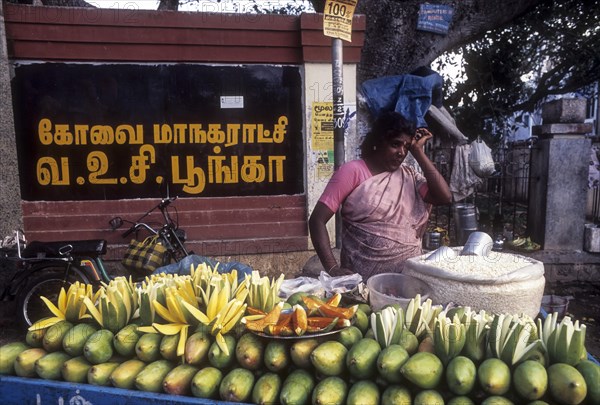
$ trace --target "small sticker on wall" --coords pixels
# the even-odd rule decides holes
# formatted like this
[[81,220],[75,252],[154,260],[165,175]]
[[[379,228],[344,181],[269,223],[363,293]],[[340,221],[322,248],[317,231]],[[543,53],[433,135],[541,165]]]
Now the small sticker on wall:
[[220,99],[220,105],[222,109],[229,108],[244,108],[244,97],[242,96],[221,96]]

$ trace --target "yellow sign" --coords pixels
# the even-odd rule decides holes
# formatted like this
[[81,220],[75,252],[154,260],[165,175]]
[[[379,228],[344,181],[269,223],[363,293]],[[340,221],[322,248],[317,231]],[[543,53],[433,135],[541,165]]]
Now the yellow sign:
[[325,5],[324,16],[324,35],[329,37],[338,38],[346,41],[351,42],[352,24],[353,16],[358,0],[327,0]]
[[334,134],[333,121],[333,106],[332,102],[313,102],[312,107],[312,120],[311,124],[312,130],[312,149],[316,151],[324,151],[333,150],[333,138]]

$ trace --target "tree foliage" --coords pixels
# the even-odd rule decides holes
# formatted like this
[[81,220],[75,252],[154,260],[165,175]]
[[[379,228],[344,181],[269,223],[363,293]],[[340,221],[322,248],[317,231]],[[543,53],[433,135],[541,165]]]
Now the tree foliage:
[[458,125],[466,133],[472,137],[482,134],[497,138],[502,133],[501,129],[519,112],[532,112],[545,101],[554,96],[580,91],[591,83],[600,80],[600,26],[598,19],[600,8],[600,1],[565,0],[560,2],[544,1],[531,11],[501,29],[486,32],[483,38],[461,47],[457,52],[463,59],[463,76],[459,83],[450,83],[446,96],[446,104],[455,113]]
[[[597,20],[600,13],[600,0],[442,0],[437,2],[452,6],[454,11],[452,23],[446,36],[416,30],[419,7],[427,0],[359,0],[357,12],[366,15],[367,25],[361,63],[358,68],[359,82],[378,77],[409,73],[418,67],[430,65],[443,73],[443,67],[450,65],[452,55],[461,54],[463,75],[459,81],[448,80],[445,86],[445,104],[456,117],[459,128],[472,137],[484,134],[492,135],[492,128],[502,127],[516,111],[532,111],[549,97],[577,90],[600,79],[600,25]],[[253,12],[264,13],[295,14],[308,11],[306,1],[297,0],[275,2],[254,0],[252,7]],[[200,0],[159,0],[159,9],[177,10],[181,4],[198,3]],[[46,5],[91,6],[83,0],[36,0]],[[322,13],[326,0],[310,0],[313,9]],[[14,2],[31,4],[34,0],[8,0]],[[211,0],[218,4],[222,0]]]

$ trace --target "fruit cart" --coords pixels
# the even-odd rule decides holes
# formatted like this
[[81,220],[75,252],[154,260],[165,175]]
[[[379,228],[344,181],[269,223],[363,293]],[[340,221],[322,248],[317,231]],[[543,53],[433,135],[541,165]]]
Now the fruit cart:
[[[592,358],[586,359],[585,326],[567,316],[559,320],[557,312],[533,319],[530,315],[488,311],[463,305],[445,306],[417,293],[414,297],[390,297],[390,303],[374,310],[369,304],[345,301],[341,293],[319,296],[299,292],[282,299],[279,295],[284,278],[261,277],[256,271],[240,282],[235,273],[225,275],[203,264],[186,276],[158,275],[148,278],[142,286],[119,277],[97,291],[77,283],[62,291],[55,303],[45,300],[54,315],[31,326],[24,342],[13,342],[0,347],[0,396],[4,404],[42,403],[111,404],[193,403],[354,404],[437,403],[458,404],[524,404],[539,400],[549,403],[598,403],[600,396],[600,365]],[[385,296],[394,291],[378,291]]]
[[[79,405],[108,404],[116,405],[191,404],[209,405],[214,404],[215,400],[208,400],[192,397],[178,396],[159,393],[149,393],[111,387],[99,387],[86,384],[77,384],[64,382],[25,378],[10,376],[0,376],[0,397],[4,404],[75,404]],[[218,401],[223,405],[234,404],[230,402]]]

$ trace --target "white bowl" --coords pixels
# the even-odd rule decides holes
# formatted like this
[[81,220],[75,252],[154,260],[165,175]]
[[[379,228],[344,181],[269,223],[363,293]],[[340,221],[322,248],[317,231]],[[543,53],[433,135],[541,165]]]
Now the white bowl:
[[399,304],[404,310],[408,304],[418,293],[423,301],[429,297],[429,288],[426,283],[416,278],[398,273],[382,273],[370,277],[367,281],[367,287],[369,291],[369,303],[373,311],[377,311],[390,304]]

